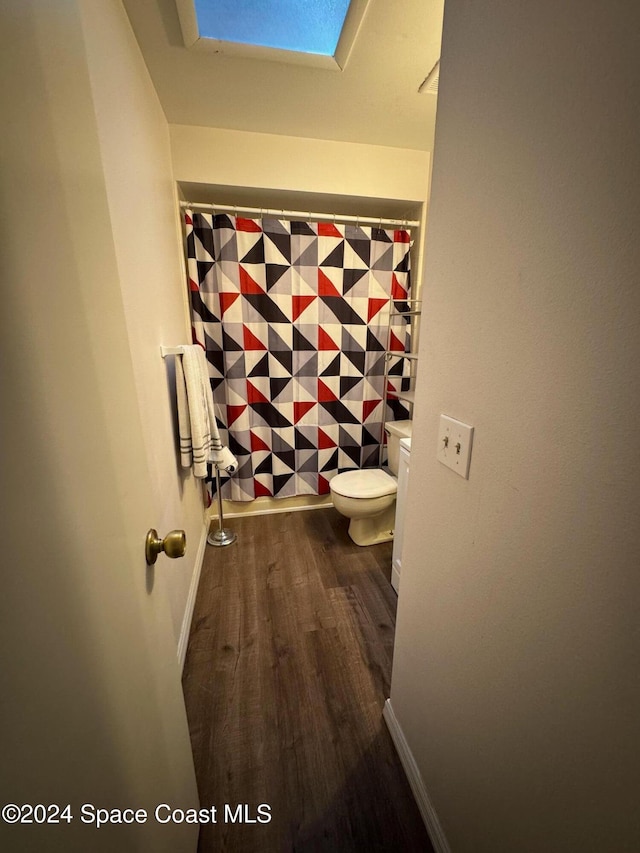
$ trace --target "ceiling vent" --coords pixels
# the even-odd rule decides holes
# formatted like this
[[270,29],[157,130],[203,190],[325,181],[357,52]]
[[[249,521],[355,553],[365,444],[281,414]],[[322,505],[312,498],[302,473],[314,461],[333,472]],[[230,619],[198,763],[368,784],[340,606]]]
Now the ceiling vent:
[[440,65],[440,60],[438,60],[430,72],[420,85],[418,89],[418,93],[423,94],[431,94],[438,95],[438,89]]

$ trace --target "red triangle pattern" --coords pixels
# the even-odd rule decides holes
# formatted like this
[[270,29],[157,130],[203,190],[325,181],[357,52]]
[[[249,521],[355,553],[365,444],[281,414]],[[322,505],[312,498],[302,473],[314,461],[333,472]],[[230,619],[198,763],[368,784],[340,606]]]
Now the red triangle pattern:
[[194,291],[197,292],[199,288],[197,284],[190,278],[189,279],[189,287],[190,291]]
[[312,401],[304,401],[298,402],[294,401],[294,422],[298,423],[304,415],[314,407],[316,403]]
[[371,414],[377,407],[381,402],[380,398],[376,400],[367,400],[363,401],[363,420],[366,421]]
[[393,352],[404,352],[404,345],[402,341],[391,331],[389,343],[389,350]]
[[318,268],[318,294],[321,296],[329,296],[342,298],[340,293],[337,290],[335,286],[322,270]]
[[187,225],[191,225],[194,223],[193,222],[189,214],[187,213],[185,213],[185,222]]
[[246,232],[256,232],[260,233],[262,229],[258,223],[254,220],[248,219],[241,217],[236,217],[236,230]]
[[242,294],[264,294],[264,290],[247,272],[242,266],[239,266],[240,278],[240,288]]
[[227,426],[231,426],[243,413],[247,407],[246,405],[227,405]]
[[322,326],[318,326],[318,348],[320,351],[339,350],[340,348],[327,333]]
[[220,303],[221,317],[223,317],[227,309],[239,298],[239,294],[237,293],[220,292],[219,295]]
[[271,452],[271,448],[258,436],[254,433],[250,431],[250,438],[251,448],[252,452],[260,451],[264,451]]
[[391,295],[393,300],[403,300],[407,298],[407,290],[402,286],[398,280],[396,275],[393,273],[392,280]]
[[328,449],[333,448],[337,446],[336,442],[331,439],[322,429],[318,428],[318,449]]
[[272,492],[265,486],[257,480],[254,480],[254,494],[256,498],[261,497],[273,497]]
[[368,322],[385,306],[388,304],[389,299],[375,298],[369,298],[368,303]]
[[329,494],[330,490],[330,485],[328,480],[321,475],[318,475],[318,493],[321,495],[325,494]]
[[410,235],[408,231],[404,230],[394,230],[394,243],[410,243]]
[[292,295],[292,320],[295,322],[301,314],[317,297],[314,295]]
[[338,399],[336,396],[326,384],[319,379],[318,380],[318,402],[332,402]]
[[318,225],[318,236],[336,237],[342,239],[343,235],[339,231],[333,223],[321,222]]
[[246,325],[243,325],[243,334],[244,350],[266,350],[267,348],[251,331]]
[[249,404],[265,403],[269,402],[267,398],[251,383],[247,380],[247,399]]

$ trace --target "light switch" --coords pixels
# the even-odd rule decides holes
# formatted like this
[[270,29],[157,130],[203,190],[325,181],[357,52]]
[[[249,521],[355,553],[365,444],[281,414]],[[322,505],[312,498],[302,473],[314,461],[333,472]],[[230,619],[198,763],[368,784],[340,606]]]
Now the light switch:
[[470,426],[445,415],[441,415],[438,437],[437,459],[442,463],[464,478],[468,479],[472,443],[474,428]]

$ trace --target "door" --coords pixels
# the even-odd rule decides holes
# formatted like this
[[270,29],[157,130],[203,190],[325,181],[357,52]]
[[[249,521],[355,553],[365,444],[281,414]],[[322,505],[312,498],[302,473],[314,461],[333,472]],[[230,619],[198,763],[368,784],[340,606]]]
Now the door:
[[[17,0],[3,7],[2,26],[6,38],[0,57],[3,102],[11,119],[0,138],[3,169],[0,179],[1,277],[3,284],[1,383],[4,446],[2,591],[1,804],[15,804],[24,823],[0,821],[0,848],[9,850],[193,851],[198,827],[170,818],[171,810],[197,806],[197,794],[170,614],[155,579],[170,566],[163,554],[151,570],[144,560],[146,530],[158,526],[138,411],[136,393],[77,5]],[[98,808],[106,824],[97,828]],[[29,56],[29,74],[24,73],[24,56]]]

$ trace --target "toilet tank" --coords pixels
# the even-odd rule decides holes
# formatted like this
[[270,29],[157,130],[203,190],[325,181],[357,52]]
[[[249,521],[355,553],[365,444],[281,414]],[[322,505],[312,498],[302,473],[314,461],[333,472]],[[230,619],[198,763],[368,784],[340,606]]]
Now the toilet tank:
[[399,443],[401,438],[410,438],[412,433],[412,420],[387,421],[384,427],[387,438],[388,466],[392,474],[397,476],[398,472],[399,454]]

